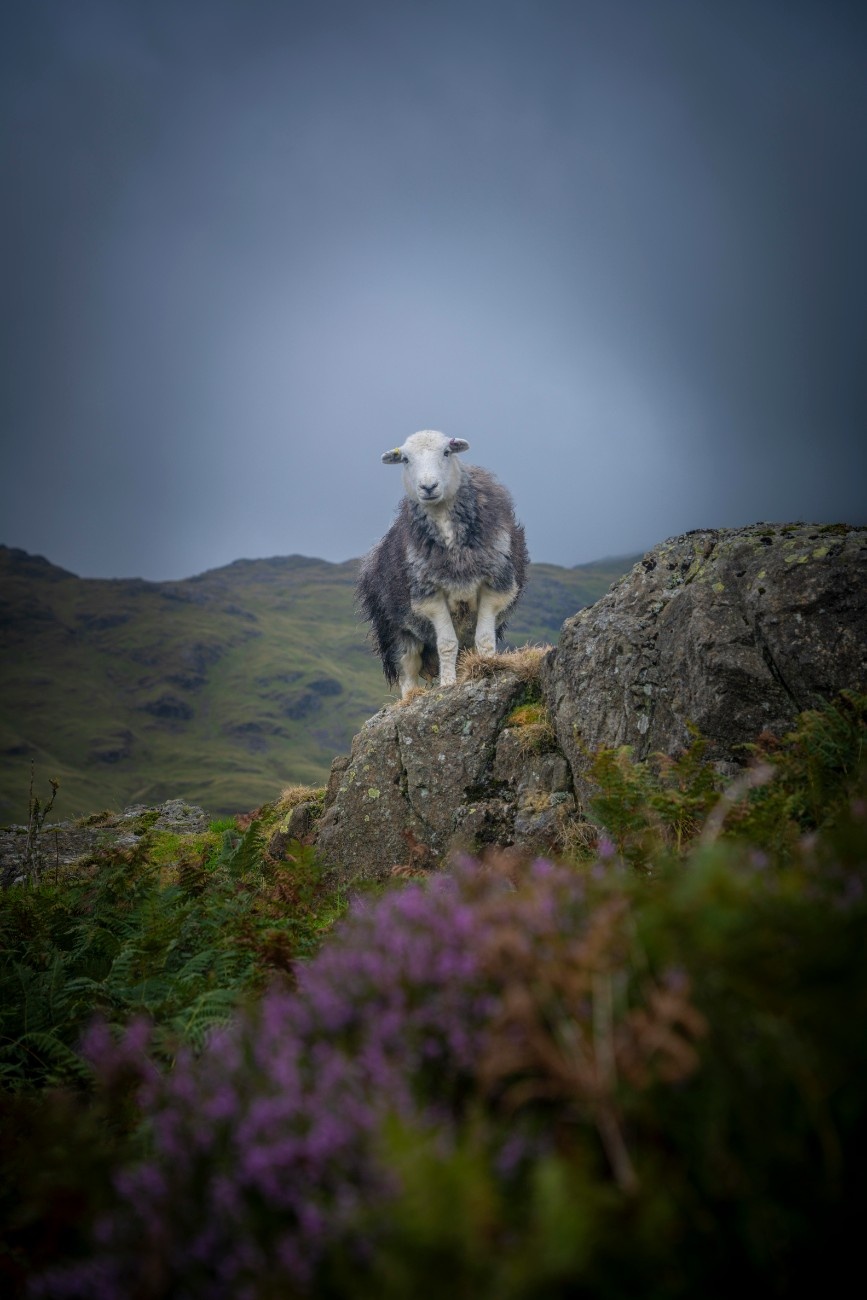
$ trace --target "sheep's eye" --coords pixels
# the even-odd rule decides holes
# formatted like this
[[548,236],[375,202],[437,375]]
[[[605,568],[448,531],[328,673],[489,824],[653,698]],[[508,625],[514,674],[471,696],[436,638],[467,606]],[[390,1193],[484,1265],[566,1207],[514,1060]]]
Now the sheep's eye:
[[408,457],[404,456],[401,459],[401,463],[406,464],[408,464]]
[[448,449],[444,449],[444,457],[448,457],[450,454],[450,450]]

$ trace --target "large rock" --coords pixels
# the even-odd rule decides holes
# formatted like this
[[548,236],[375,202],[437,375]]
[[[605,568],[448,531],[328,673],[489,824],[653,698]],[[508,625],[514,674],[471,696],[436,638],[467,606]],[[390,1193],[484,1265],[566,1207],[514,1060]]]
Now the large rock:
[[726,763],[745,761],[744,746],[763,731],[784,734],[800,711],[816,705],[844,688],[867,688],[867,528],[760,524],[735,530],[698,531],[669,540],[653,549],[599,601],[565,622],[558,645],[546,666],[546,693],[562,751],[568,758],[579,794],[591,753],[600,746],[631,745],[638,759],[657,751],[674,754],[689,743],[688,723],[694,724],[711,742],[710,756]]
[[585,775],[595,749],[630,744],[637,759],[659,751],[674,755],[690,743],[690,724],[710,740],[709,755],[725,769],[748,759],[747,745],[763,732],[785,733],[800,712],[846,688],[867,689],[867,529],[797,524],[696,532],[669,540],[653,550],[603,598],[565,622],[558,646],[541,663],[541,687],[555,731],[540,743],[539,729],[509,718],[529,690],[521,674],[505,671],[383,709],[356,736],[350,758],[335,759],[318,836],[319,851],[329,866],[347,877],[385,877],[396,869],[435,866],[457,848],[477,850],[489,844],[556,853],[566,824],[584,807],[589,788]]
[[477,850],[491,843],[542,849],[552,847],[560,820],[574,807],[569,769],[563,757],[539,744],[532,728],[507,725],[510,714],[528,693],[528,686],[518,673],[503,671],[444,690],[435,689],[407,703],[387,706],[367,722],[355,739],[349,760],[336,760],[317,839],[320,855],[331,868],[348,877],[386,877],[397,869],[433,866],[457,848]]

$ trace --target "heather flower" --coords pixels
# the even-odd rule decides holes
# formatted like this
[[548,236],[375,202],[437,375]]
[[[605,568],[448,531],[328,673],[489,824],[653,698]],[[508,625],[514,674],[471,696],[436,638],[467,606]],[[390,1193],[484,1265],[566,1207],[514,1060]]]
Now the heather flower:
[[[526,1095],[562,1096],[572,1105],[576,1087],[589,1087],[591,1115],[599,1110],[599,1087],[567,1064],[554,1082],[538,1070],[551,1057],[541,1040],[568,1020],[570,1034],[587,1034],[595,974],[623,961],[623,906],[588,907],[585,884],[575,872],[539,859],[517,881],[474,863],[355,908],[334,938],[299,975],[296,991],[274,988],[252,1009],[213,1035],[199,1056],[184,1050],[170,1071],[159,1075],[149,1061],[143,1028],[136,1024],[118,1045],[97,1027],[87,1045],[98,1076],[108,1077],[120,1067],[137,1070],[149,1153],[116,1178],[117,1207],[98,1224],[99,1281],[92,1266],[44,1281],[41,1294],[124,1300],[172,1295],[180,1300],[224,1300],[313,1290],[321,1264],[335,1247],[361,1262],[371,1245],[359,1237],[360,1209],[386,1205],[399,1189],[382,1155],[384,1127],[391,1119],[438,1134],[447,1145],[481,1102],[492,1115],[509,1093],[512,1068],[539,1076]],[[507,1180],[543,1149],[546,1139],[524,1119],[533,1108],[488,1131],[494,1167]]]

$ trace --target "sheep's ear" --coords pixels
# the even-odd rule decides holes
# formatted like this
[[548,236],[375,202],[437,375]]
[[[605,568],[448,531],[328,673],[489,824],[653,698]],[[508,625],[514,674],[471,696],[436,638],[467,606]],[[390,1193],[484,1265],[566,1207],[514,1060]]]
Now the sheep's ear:
[[397,464],[401,462],[403,457],[402,449],[396,448],[382,454],[381,458],[382,464]]
[[465,439],[453,438],[449,440],[449,446],[452,452],[460,453],[469,450],[470,445]]

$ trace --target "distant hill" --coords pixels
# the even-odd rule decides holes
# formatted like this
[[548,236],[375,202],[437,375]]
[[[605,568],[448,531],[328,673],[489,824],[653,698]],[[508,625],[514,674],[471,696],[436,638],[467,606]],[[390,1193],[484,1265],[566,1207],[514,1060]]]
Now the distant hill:
[[[297,556],[237,562],[179,582],[82,579],[22,550],[0,547],[0,819],[25,819],[31,760],[35,763],[38,792],[47,791],[49,776],[61,780],[57,817],[137,802],[155,804],[171,796],[184,797],[216,814],[251,808],[290,782],[323,783],[334,754],[347,751],[353,734],[390,696],[352,605],[358,560],[338,564]],[[532,564],[527,589],[508,635],[512,644],[555,640],[564,619],[598,598],[638,557],[625,557],[572,568]]]

